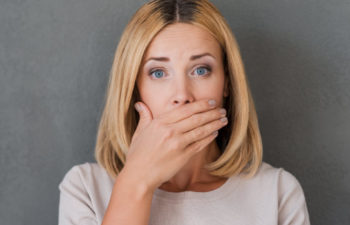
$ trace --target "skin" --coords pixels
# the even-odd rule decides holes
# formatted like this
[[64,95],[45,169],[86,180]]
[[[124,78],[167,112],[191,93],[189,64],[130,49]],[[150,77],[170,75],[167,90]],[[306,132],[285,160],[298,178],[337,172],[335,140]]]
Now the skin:
[[[190,24],[180,23],[176,23],[167,26],[156,36],[150,44],[145,54],[136,83],[142,102],[145,103],[150,110],[154,118],[181,105],[207,98],[215,99],[219,106],[222,106],[224,97],[228,96],[227,86],[228,84],[224,71],[222,52],[219,44],[211,34],[202,28]],[[213,176],[209,174],[207,170],[203,168],[204,165],[215,160],[219,157],[219,148],[214,140],[201,151],[193,156],[179,171],[179,172],[168,181],[162,184],[159,188],[168,191],[177,192],[189,190],[194,191],[209,191],[215,189],[223,184],[227,179]],[[191,56],[203,54],[204,53],[209,53],[213,56],[203,56],[194,60],[190,60]],[[164,57],[169,58],[166,60],[147,60],[153,57]]]

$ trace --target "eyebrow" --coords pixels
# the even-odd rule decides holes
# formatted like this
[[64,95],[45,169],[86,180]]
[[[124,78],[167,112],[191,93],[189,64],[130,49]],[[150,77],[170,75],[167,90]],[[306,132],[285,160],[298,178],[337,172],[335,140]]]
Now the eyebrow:
[[[202,53],[204,54],[195,55],[191,56],[190,59],[192,61],[200,58],[205,56],[209,56],[215,59],[216,59],[215,56],[211,55],[213,54],[207,53]],[[165,57],[151,57],[147,59],[146,62],[151,61],[149,60],[162,61],[168,62],[169,60],[169,58]]]

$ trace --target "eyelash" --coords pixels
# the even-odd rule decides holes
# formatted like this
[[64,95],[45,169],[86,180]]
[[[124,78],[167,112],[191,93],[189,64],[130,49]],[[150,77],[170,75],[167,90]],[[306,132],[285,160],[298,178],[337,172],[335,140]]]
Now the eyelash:
[[[207,74],[203,75],[198,75],[196,76],[205,77],[209,75],[209,74],[212,70],[210,66],[209,66],[203,65],[205,66],[200,66],[196,68],[195,69],[195,70],[199,68],[204,68],[208,71]],[[157,71],[162,71],[162,69],[156,68],[158,69],[154,69],[150,70],[150,71],[148,75],[151,76],[152,76],[153,73]],[[164,76],[160,78],[153,78],[156,79],[162,79]]]

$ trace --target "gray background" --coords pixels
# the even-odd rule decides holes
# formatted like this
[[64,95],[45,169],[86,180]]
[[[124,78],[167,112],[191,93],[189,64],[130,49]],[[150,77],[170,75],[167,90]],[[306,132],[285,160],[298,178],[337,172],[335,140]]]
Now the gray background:
[[[57,224],[59,192],[58,185],[64,175],[73,165],[94,160],[93,151],[99,118],[113,56],[122,31],[133,14],[145,1],[141,0],[70,0],[0,0],[0,132],[0,225]],[[212,2],[217,6],[229,23],[238,40],[256,105],[264,144],[264,160],[276,167],[283,167],[297,177],[304,190],[312,224],[325,225],[350,224],[350,167],[349,163],[350,127],[350,65],[350,0],[331,1],[327,0],[245,0],[223,1],[216,0]]]

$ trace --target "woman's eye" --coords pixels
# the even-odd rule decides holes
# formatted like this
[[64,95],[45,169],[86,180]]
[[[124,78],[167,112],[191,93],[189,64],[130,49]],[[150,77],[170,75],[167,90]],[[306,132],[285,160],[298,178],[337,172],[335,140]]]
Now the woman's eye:
[[[206,66],[201,66],[203,67],[199,67],[195,69],[195,71],[197,74],[197,76],[204,76],[208,74],[210,71],[211,73],[211,68]],[[155,79],[159,79],[164,77],[165,75],[164,71],[160,69],[155,69],[157,70],[150,71],[149,74],[151,76]]]
[[206,70],[208,74],[210,71],[211,71],[209,67],[199,67],[195,69],[195,70],[199,76],[202,76],[206,74]]
[[154,75],[155,78],[161,78],[164,74],[164,72],[163,71],[158,69],[158,70],[151,71],[150,74],[150,75]]

